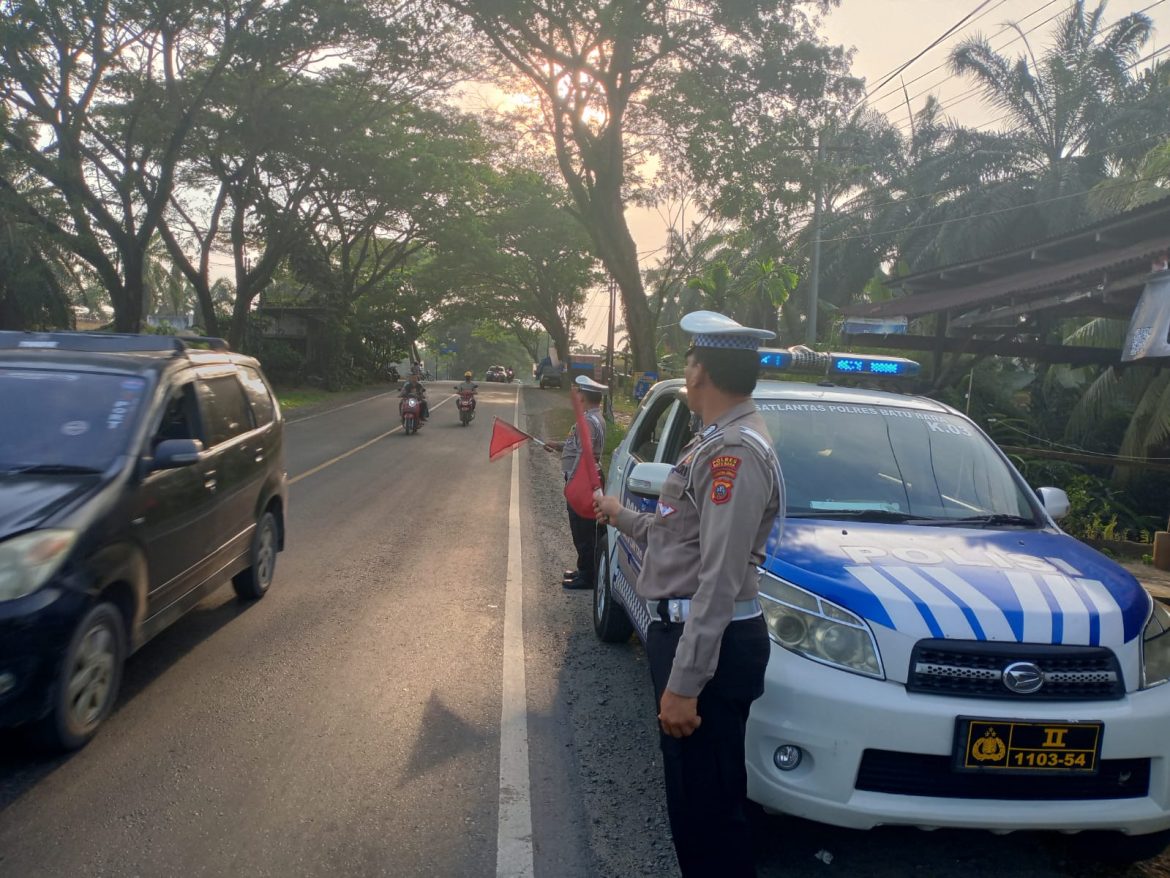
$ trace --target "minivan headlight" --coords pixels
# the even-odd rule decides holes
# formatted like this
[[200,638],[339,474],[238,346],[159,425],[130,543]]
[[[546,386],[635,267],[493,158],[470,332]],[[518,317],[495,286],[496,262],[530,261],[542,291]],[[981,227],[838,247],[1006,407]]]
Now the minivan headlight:
[[760,594],[764,617],[772,639],[784,648],[810,659],[862,675],[884,679],[884,673],[876,641],[868,625],[859,616],[761,570],[759,581]]
[[12,600],[22,597],[36,590],[50,578],[65,560],[76,539],[76,533],[68,530],[39,530],[0,542],[0,601]]
[[1153,600],[1153,609],[1143,633],[1142,654],[1142,688],[1149,688],[1170,681],[1170,611],[1159,600]]

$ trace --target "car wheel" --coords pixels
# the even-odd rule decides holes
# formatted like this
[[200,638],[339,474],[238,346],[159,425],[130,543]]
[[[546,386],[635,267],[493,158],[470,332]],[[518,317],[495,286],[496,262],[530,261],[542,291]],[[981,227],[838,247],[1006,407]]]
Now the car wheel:
[[603,642],[618,643],[627,641],[633,632],[633,627],[625,611],[614,599],[611,588],[609,552],[605,540],[601,544],[601,552],[596,573],[596,582],[593,595],[593,621],[596,636]]
[[240,600],[255,600],[263,597],[269,588],[273,579],[279,544],[277,525],[275,516],[266,510],[260,518],[255,528],[250,554],[251,566],[235,575],[232,581],[233,587]]
[[121,612],[110,602],[101,602],[88,611],[76,628],[64,655],[49,714],[40,722],[35,730],[38,743],[53,751],[69,751],[78,749],[90,741],[110,712],[118,693],[126,651],[125,627]]

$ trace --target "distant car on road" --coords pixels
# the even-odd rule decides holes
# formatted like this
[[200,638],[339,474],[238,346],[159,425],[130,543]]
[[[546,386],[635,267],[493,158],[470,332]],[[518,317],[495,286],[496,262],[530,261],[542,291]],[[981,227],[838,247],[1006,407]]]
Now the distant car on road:
[[182,338],[91,333],[0,333],[0,606],[0,726],[32,724],[43,742],[56,749],[76,749],[92,738],[116,701],[124,660],[229,578],[240,599],[258,599],[268,591],[284,540],[287,493],[281,411],[256,359],[228,352],[221,340],[209,340],[212,350],[195,350]]
[[548,363],[544,363],[539,366],[536,375],[539,387],[543,389],[550,387],[560,388],[562,385],[562,373],[559,367]]
[[509,381],[505,367],[497,365],[493,365],[488,368],[485,375],[485,380],[489,382],[497,382],[506,383]]

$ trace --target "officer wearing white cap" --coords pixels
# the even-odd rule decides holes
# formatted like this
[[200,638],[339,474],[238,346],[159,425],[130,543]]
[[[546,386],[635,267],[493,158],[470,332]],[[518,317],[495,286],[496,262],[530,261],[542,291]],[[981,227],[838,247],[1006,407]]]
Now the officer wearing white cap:
[[[567,506],[571,534],[577,553],[576,569],[565,571],[562,585],[566,589],[590,589],[594,587],[597,564],[595,560],[600,527],[595,520],[583,518]],[[584,375],[579,375],[574,382],[584,401],[585,419],[590,431],[595,466],[599,467],[605,439],[605,422],[600,408],[603,397],[609,388]],[[564,443],[547,443],[546,451],[561,451],[561,466],[564,479],[567,483],[580,464],[581,448],[575,423]]]
[[756,567],[764,561],[768,537],[783,509],[783,481],[771,440],[751,398],[757,380],[759,344],[775,334],[743,326],[722,315],[703,311],[685,315],[680,326],[694,336],[685,367],[688,405],[706,426],[683,450],[679,461],[664,484],[655,513],[638,513],[624,507],[616,497],[599,497],[595,503],[599,517],[647,546],[636,591],[659,615],[648,631],[647,652],[658,705],[669,817],[677,856],[683,876],[742,876],[755,874],[751,835],[746,810],[745,729],[751,703],[761,695],[770,646],[758,596]]

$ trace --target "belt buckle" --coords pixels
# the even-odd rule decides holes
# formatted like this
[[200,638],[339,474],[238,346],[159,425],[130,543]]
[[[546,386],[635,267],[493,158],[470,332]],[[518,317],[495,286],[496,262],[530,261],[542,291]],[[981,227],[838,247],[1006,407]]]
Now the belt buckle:
[[668,617],[672,623],[680,623],[684,622],[682,601],[679,599],[668,599]]

